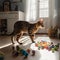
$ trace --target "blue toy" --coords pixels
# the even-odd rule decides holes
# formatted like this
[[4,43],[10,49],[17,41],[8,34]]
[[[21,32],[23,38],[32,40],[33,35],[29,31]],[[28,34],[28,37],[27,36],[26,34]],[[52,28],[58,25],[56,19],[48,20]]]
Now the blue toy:
[[28,57],[28,53],[24,50],[23,49],[19,51],[26,57],[23,58],[27,58]]
[[17,51],[21,54],[25,56],[24,58],[27,58],[28,56],[28,52],[23,49],[22,49],[18,46],[16,46]]

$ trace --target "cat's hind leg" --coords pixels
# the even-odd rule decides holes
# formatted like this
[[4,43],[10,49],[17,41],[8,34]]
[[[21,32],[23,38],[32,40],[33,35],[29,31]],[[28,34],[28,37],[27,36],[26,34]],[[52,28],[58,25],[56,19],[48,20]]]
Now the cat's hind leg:
[[23,33],[19,33],[19,35],[18,33],[16,38],[17,42],[21,45],[22,43],[19,42],[19,38],[22,38],[20,37],[24,34]]

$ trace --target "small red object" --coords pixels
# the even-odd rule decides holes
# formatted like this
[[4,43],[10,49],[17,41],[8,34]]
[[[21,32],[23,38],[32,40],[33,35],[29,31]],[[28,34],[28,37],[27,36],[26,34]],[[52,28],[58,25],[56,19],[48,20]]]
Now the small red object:
[[46,47],[44,48],[48,50],[48,46],[44,46]]
[[30,53],[30,49],[27,49],[27,52]]
[[38,44],[36,43],[35,42],[35,46],[38,47]]

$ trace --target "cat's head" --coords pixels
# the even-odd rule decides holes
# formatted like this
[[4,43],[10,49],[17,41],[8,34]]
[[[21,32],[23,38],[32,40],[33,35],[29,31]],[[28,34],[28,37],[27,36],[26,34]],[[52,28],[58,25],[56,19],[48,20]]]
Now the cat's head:
[[40,27],[42,29],[44,27],[44,23],[43,19],[40,19],[38,22],[39,29]]

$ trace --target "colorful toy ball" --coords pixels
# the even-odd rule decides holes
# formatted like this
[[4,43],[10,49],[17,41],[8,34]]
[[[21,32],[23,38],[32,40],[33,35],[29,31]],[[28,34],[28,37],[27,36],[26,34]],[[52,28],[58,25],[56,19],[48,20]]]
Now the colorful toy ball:
[[38,50],[40,50],[40,46],[38,46]]
[[43,47],[48,50],[48,46]]
[[35,42],[35,46],[38,47],[38,44],[36,43]]
[[32,56],[35,56],[35,50],[32,50]]
[[52,53],[56,52],[55,51],[54,47],[53,49],[52,47]]
[[41,49],[44,49],[44,46],[41,46]]

